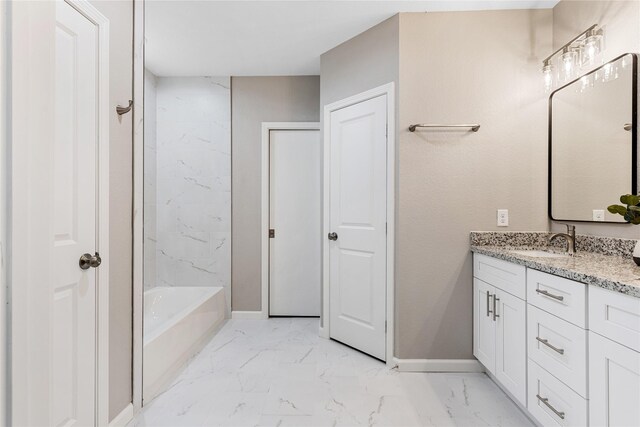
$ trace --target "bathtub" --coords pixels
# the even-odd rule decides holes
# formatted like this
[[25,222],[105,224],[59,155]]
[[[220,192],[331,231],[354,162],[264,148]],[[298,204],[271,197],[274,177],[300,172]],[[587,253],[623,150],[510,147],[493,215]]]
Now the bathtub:
[[143,364],[143,394],[145,402],[149,402],[169,385],[183,369],[187,361],[202,348],[224,323],[226,311],[224,288],[220,287],[156,287],[144,292],[144,341]]

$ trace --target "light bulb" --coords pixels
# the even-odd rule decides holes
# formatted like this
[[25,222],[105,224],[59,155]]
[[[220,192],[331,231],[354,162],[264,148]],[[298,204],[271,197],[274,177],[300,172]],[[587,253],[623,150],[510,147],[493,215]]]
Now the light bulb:
[[550,92],[553,86],[553,67],[549,62],[545,62],[542,71],[543,72],[544,86],[545,92]]

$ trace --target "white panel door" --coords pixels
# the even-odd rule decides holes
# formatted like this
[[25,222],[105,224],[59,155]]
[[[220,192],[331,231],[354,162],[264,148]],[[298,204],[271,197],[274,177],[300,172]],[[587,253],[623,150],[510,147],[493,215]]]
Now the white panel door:
[[474,320],[473,324],[474,332],[474,355],[491,373],[495,373],[495,355],[496,347],[495,343],[496,337],[496,324],[493,319],[493,299],[495,296],[495,288],[479,279],[474,278]]
[[386,212],[387,197],[386,190],[387,175],[386,164],[387,142],[387,97],[383,95],[330,113],[330,219],[329,230],[337,235],[337,239],[330,242],[329,254],[330,324],[330,337],[382,360],[386,360]]
[[603,337],[596,333],[589,331],[589,409],[591,426],[632,427],[640,426],[640,353]]
[[42,220],[51,222],[51,253],[53,269],[50,294],[51,316],[49,323],[51,342],[51,426],[95,425],[96,375],[96,268],[84,270],[79,267],[79,257],[85,253],[95,254],[97,232],[97,146],[98,142],[97,117],[98,110],[97,97],[98,74],[97,63],[97,27],[65,1],[57,1],[56,5],[55,66],[55,134],[53,138],[53,150],[51,183],[53,211],[51,215],[43,215]]
[[270,228],[273,232],[273,236],[270,240],[269,265],[269,314],[275,316],[320,316],[321,268],[321,158],[320,130],[270,130]]
[[526,302],[502,290],[496,289],[495,297],[496,323],[495,327],[496,337],[495,375],[498,380],[524,407],[527,403],[526,396],[526,376],[527,372],[526,365],[527,356],[526,349]]

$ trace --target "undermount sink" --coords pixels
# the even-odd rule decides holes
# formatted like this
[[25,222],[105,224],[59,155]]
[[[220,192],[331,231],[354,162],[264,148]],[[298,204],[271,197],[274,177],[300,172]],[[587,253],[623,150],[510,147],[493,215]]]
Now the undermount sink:
[[569,257],[569,255],[565,253],[559,253],[551,252],[540,250],[513,250],[509,252],[512,252],[513,254],[531,257],[544,258],[562,258]]

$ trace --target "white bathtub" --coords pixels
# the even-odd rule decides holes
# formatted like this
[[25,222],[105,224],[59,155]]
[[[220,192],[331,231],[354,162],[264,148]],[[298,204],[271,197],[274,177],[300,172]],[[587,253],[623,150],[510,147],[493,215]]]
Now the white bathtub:
[[156,287],[144,292],[144,342],[143,365],[143,391],[145,403],[149,402],[169,385],[182,370],[188,360],[202,348],[224,323],[226,307],[224,291],[223,287]]

